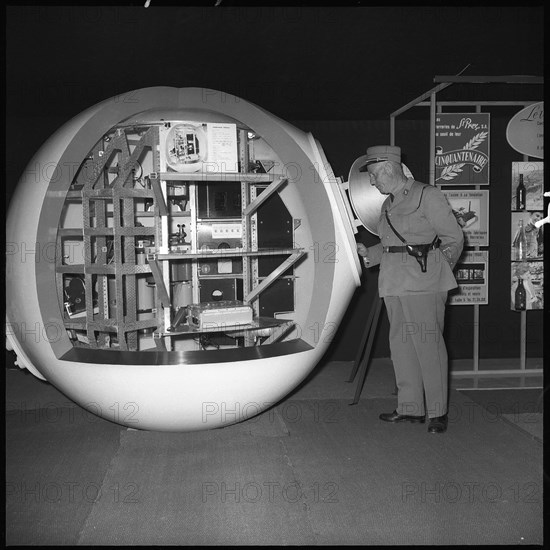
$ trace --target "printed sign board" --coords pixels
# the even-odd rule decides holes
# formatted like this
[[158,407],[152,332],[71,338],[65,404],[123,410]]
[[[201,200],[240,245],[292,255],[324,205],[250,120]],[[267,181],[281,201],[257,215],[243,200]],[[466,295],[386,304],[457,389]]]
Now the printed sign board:
[[524,210],[544,210],[544,201],[543,197],[544,189],[544,162],[512,162],[512,202],[511,206],[512,210],[518,210],[517,197],[517,190],[521,175],[525,188],[525,203]]
[[544,263],[540,261],[512,262],[511,267],[511,309],[517,311],[516,303],[517,301],[516,295],[519,279],[522,279],[522,285],[525,291],[525,310],[540,310],[544,309]]
[[439,185],[480,185],[489,184],[489,132],[490,120],[489,113],[438,113],[436,117],[435,138],[435,183]]
[[203,172],[214,173],[229,172],[233,173],[238,172],[238,160],[236,124],[226,123],[201,123],[186,121],[173,121],[165,124],[160,129],[161,172],[171,172],[188,173]]
[[455,276],[459,286],[457,291],[450,292],[449,301],[450,305],[484,305],[488,304],[488,251],[468,251],[463,253],[456,267]]
[[525,155],[538,158],[543,159],[544,127],[543,110],[544,103],[540,102],[528,106],[514,115],[508,124],[506,132],[506,137],[510,146],[517,151]]
[[463,246],[489,246],[489,191],[483,190],[454,191],[442,190],[451,205],[453,212],[459,224],[463,229],[465,241]]

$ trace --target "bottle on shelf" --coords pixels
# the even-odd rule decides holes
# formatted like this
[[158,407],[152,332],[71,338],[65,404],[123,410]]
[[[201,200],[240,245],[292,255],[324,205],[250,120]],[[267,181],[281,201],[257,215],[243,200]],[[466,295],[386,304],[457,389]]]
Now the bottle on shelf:
[[525,288],[523,284],[523,279],[520,277],[518,277],[518,283],[515,292],[515,302],[514,306],[517,311],[526,310],[526,292]]
[[523,224],[523,220],[519,220],[518,225],[518,231],[517,231],[512,244],[513,248],[513,259],[517,261],[524,261],[526,258],[527,246],[527,242],[524,228]]
[[519,183],[516,189],[516,210],[523,211],[526,207],[526,190],[523,179],[523,174],[519,174]]

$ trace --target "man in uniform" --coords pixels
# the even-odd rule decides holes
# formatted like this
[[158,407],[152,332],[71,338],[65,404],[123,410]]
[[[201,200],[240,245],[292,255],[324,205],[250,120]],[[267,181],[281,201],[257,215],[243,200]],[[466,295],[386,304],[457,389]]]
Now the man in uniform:
[[453,270],[463,250],[463,233],[444,194],[436,187],[418,182],[405,176],[401,163],[401,149],[395,146],[377,146],[368,148],[366,163],[360,170],[368,172],[371,184],[388,197],[383,203],[378,224],[379,245],[368,247],[360,243],[356,247],[367,268],[380,264],[379,292],[385,303],[390,323],[389,343],[398,392],[398,406],[393,412],[380,414],[380,419],[387,422],[424,422],[427,408],[430,433],[443,433],[447,430],[448,358],[443,336],[445,306],[449,290],[457,286]]

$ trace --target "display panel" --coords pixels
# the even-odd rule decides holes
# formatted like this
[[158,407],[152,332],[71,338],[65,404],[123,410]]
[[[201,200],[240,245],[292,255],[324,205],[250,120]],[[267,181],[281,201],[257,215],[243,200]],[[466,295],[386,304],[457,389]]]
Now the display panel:
[[463,230],[465,242],[463,246],[489,246],[489,192],[476,190],[466,191],[458,191],[442,190],[451,205],[453,212],[459,224]]
[[449,299],[449,305],[479,305],[488,304],[488,283],[489,279],[488,268],[488,251],[468,251],[463,253],[456,267],[455,275],[458,285],[458,290],[450,292]]
[[489,169],[490,117],[489,113],[437,113],[435,121],[435,183],[441,185],[487,185],[490,181]]

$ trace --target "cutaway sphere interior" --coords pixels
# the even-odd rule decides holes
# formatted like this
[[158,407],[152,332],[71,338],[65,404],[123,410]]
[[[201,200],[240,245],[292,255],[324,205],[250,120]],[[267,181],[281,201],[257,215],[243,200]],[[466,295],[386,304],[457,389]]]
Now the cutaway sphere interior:
[[101,417],[137,429],[175,431],[209,429],[242,421],[274,405],[305,379],[327,350],[361,277],[347,197],[315,138],[243,99],[211,89],[156,87],[133,91],[105,101],[76,116],[57,131],[32,158],[13,195],[8,211],[6,268],[7,346],[17,354],[18,365],[52,384],[80,406]]

